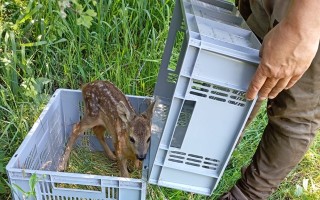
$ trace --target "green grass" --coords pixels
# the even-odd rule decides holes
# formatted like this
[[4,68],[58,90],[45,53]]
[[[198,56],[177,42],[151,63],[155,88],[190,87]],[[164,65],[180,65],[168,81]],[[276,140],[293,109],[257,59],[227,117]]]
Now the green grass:
[[[144,95],[152,95],[158,72],[174,4],[174,0],[148,1],[131,1],[117,0],[113,1],[97,0],[84,0],[78,1],[82,8],[74,6],[64,9],[54,0],[25,1],[21,0],[4,1],[0,0],[0,176],[0,199],[10,199],[8,188],[4,182],[7,178],[5,174],[5,166],[41,112],[53,92],[58,88],[69,88],[78,89],[84,83],[98,79],[109,79],[127,94]],[[248,129],[245,137],[234,153],[231,167],[227,169],[215,193],[210,197],[154,186],[148,186],[148,199],[215,199],[230,188],[240,176],[240,168],[249,163],[257,145],[266,122],[265,112],[263,110],[258,117]],[[320,138],[319,135],[302,162],[288,177],[270,199],[316,199],[320,194],[320,176],[317,169],[320,164]],[[308,189],[295,194],[297,185],[302,187],[304,179],[309,179]],[[78,18],[83,19],[82,23],[93,23],[90,27],[76,24]],[[88,10],[94,11],[91,21]],[[60,17],[63,10],[66,14],[66,18]],[[179,54],[175,50],[174,55]]]
[[[65,171],[67,172],[74,173],[90,174],[97,175],[109,176],[113,176],[120,177],[120,172],[116,161],[113,161],[107,158],[103,152],[97,151],[91,151],[86,145],[81,147],[77,147],[72,150],[69,161],[68,160],[68,165]],[[130,177],[133,178],[141,179],[141,170],[133,168],[133,163],[130,162],[128,166],[130,170]]]

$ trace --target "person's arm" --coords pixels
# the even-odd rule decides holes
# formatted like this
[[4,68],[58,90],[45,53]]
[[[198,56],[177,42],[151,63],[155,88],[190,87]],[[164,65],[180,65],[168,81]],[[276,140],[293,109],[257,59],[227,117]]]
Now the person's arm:
[[284,89],[288,89],[294,85],[301,77],[310,65],[318,49],[320,36],[320,1],[316,0],[293,0],[284,19],[265,36],[260,52],[261,57],[261,61],[253,78],[246,94],[247,99],[252,100],[258,94],[260,99],[274,98]]

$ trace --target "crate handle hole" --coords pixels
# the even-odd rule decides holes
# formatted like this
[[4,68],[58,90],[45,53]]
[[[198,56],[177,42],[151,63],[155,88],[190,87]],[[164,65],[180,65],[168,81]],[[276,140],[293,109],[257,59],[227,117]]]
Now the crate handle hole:
[[203,94],[198,92],[190,91],[190,94],[197,96],[203,97],[207,97],[207,95]]
[[215,162],[221,162],[219,160],[210,158],[205,158],[205,160],[207,160]]
[[213,96],[209,96],[209,99],[216,100],[214,101],[226,102],[226,99],[218,97]]
[[197,86],[192,86],[191,88],[195,90],[196,90],[204,92],[209,92],[209,90],[205,88]]
[[179,163],[183,163],[183,161],[174,159],[168,159],[169,161]]
[[58,189],[62,189],[79,190],[84,190],[88,191],[101,192],[101,190],[102,190],[100,186],[85,185],[81,184],[77,184],[61,183],[54,183],[54,187]]
[[175,155],[169,155],[170,157],[178,159],[184,159],[184,157]]
[[188,161],[197,162],[197,163],[201,163],[201,160],[194,159],[190,158],[187,158]]
[[177,151],[171,151],[171,153],[183,155],[186,155],[186,153]]
[[193,166],[200,167],[200,165],[195,163],[187,162],[185,164]]
[[209,166],[201,166],[206,169],[217,170],[217,168]]
[[198,155],[190,154],[188,154],[188,156],[196,158],[203,159],[203,157]]

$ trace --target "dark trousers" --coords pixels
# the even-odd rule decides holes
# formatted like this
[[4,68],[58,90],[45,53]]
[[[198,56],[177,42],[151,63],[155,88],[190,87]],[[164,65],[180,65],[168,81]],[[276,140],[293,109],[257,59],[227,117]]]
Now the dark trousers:
[[[292,88],[282,91],[274,100],[269,100],[267,105],[268,123],[264,131],[262,138],[249,166],[242,170],[242,177],[231,190],[232,195],[236,200],[255,199],[267,199],[274,190],[278,187],[281,182],[288,174],[301,160],[305,154],[313,140],[320,125],[320,53],[319,50],[310,67],[298,82]],[[260,103],[258,103],[250,118],[251,120],[259,110]],[[255,27],[251,27],[254,32]],[[248,12],[243,14],[247,16]],[[242,10],[249,10],[242,8]]]

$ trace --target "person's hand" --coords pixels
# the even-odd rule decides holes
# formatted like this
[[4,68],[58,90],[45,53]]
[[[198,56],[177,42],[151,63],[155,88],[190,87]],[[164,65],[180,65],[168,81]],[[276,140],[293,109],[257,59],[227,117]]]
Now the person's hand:
[[248,100],[254,99],[258,93],[259,99],[274,98],[284,89],[288,89],[294,85],[301,77],[310,65],[317,51],[319,43],[319,39],[317,34],[306,33],[302,33],[296,30],[296,27],[288,22],[287,20],[283,20],[276,26],[265,36],[260,52],[261,61],[253,78],[249,86],[246,96]]

